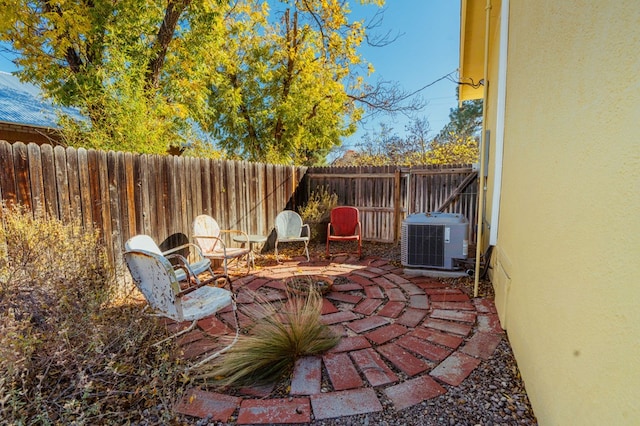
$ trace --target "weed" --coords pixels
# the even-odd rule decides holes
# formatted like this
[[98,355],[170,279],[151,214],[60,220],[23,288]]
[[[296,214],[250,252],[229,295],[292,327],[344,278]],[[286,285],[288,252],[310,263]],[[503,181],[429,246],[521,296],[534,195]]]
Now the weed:
[[140,304],[127,303],[117,291],[116,279],[106,260],[104,249],[96,233],[84,231],[78,224],[64,224],[56,219],[40,216],[18,209],[1,208],[2,222],[0,233],[0,418],[9,424],[121,424],[144,419],[164,423],[172,416],[170,405],[180,391],[179,364],[169,358],[170,347],[155,349],[150,345],[166,332],[158,321],[142,316]]
[[310,195],[305,205],[298,210],[304,223],[317,223],[328,222],[331,210],[338,205],[338,196],[334,193],[330,193],[326,187],[317,187]]

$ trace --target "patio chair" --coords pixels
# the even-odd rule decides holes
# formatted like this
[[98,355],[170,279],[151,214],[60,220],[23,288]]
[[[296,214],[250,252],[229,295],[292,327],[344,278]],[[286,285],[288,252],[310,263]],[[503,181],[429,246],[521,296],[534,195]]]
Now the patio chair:
[[204,256],[210,259],[223,260],[224,275],[228,274],[228,261],[235,259],[237,263],[241,258],[245,258],[247,265],[247,273],[250,272],[251,265],[249,259],[250,247],[229,247],[222,239],[223,234],[236,235],[244,235],[244,241],[249,241],[248,233],[238,230],[225,230],[221,229],[216,220],[210,216],[206,215],[198,215],[193,222],[193,237],[196,243],[200,248]]
[[[140,234],[129,239],[125,244],[125,251],[138,250],[143,250],[160,255],[182,267],[175,269],[176,278],[180,282],[192,280],[199,285],[201,282],[198,276],[207,271],[211,276],[215,276],[211,266],[211,261],[203,256],[202,252],[198,246],[192,243],[187,243],[163,252],[152,238],[148,235]],[[185,257],[178,253],[185,249],[193,250],[195,260],[192,264]]]
[[310,228],[308,224],[304,224],[300,215],[294,211],[290,210],[284,210],[277,215],[275,221],[276,240],[275,241],[275,253],[276,261],[278,261],[278,243],[298,243],[303,242],[307,261],[310,261],[308,247],[310,236]]
[[340,206],[332,209],[330,215],[330,222],[327,227],[326,257],[330,257],[330,241],[357,241],[358,245],[358,256],[361,257],[362,245],[362,236],[361,223],[359,219],[359,211],[356,207],[346,206]]
[[[124,252],[124,258],[135,284],[145,298],[149,306],[154,310],[156,315],[167,317],[177,322],[192,321],[190,326],[154,344],[157,345],[184,334],[195,328],[198,320],[209,316],[232,304],[236,325],[236,339],[228,346],[222,350],[201,360],[197,365],[201,365],[217,356],[227,349],[237,341],[239,330],[236,305],[231,282],[227,275],[215,275],[208,280],[198,284],[194,284],[187,288],[182,288],[175,272],[176,268],[163,256],[157,253],[140,249],[134,249]],[[223,280],[222,286],[229,284],[229,290],[219,287],[213,287],[206,284]],[[184,264],[176,267],[184,268]]]

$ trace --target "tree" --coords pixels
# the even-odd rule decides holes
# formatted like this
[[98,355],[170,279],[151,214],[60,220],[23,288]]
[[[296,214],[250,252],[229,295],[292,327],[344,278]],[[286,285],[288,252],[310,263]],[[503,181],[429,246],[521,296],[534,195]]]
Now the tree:
[[[336,0],[284,0],[272,15],[266,4],[249,1],[236,5],[234,19],[227,22],[228,37],[222,51],[224,56],[217,66],[211,81],[210,110],[207,129],[213,132],[226,152],[254,161],[267,161],[276,163],[315,164],[322,161],[331,148],[340,144],[342,137],[352,134],[363,110],[353,99],[364,92],[363,79],[357,76],[356,69],[363,62],[356,50],[364,38],[364,28],[361,22],[348,20],[347,2]],[[379,0],[364,0],[361,2],[380,4]]]
[[381,122],[380,131],[364,135],[356,151],[349,151],[333,164],[342,166],[357,165],[394,165],[409,166],[435,164],[440,165],[474,163],[478,161],[478,141],[473,137],[469,136],[465,137],[450,132],[447,140],[428,139],[430,128],[426,118],[414,118],[406,128],[407,136],[403,138],[394,133],[392,128]]
[[[211,0],[132,0],[127,2],[70,0],[63,2],[18,0],[5,10],[6,18],[0,26],[0,39],[9,42],[20,56],[17,62],[22,67],[21,78],[41,85],[46,93],[62,105],[81,107],[90,122],[64,122],[68,143],[102,148],[148,152],[165,152],[169,146],[187,145],[200,152],[198,134],[192,131],[194,123],[210,133],[227,155],[248,160],[303,164],[317,163],[344,136],[352,133],[363,112],[362,101],[375,96],[369,105],[391,105],[395,100],[382,98],[364,84],[359,70],[372,70],[356,52],[365,37],[364,23],[348,21],[349,6],[342,0],[283,0],[260,3],[256,0],[239,0],[230,3]],[[367,4],[382,5],[385,0],[359,0]],[[277,6],[274,14],[270,14],[270,5]]]
[[443,143],[447,141],[454,141],[460,138],[465,140],[470,137],[478,140],[479,136],[478,134],[482,126],[482,99],[463,101],[462,106],[450,109],[449,122],[443,128],[435,138],[439,143]]
[[91,122],[66,123],[68,142],[75,143],[88,137],[84,144],[105,149],[132,150],[142,152],[165,152],[169,146],[179,144],[188,126],[185,106],[175,100],[166,81],[171,77],[164,72],[175,54],[171,49],[173,40],[191,32],[178,25],[187,10],[202,20],[207,16],[210,23],[219,14],[217,8],[205,1],[180,0],[158,1],[154,6],[143,0],[116,2],[108,0],[54,2],[47,0],[34,1],[18,0],[8,9],[0,33],[0,39],[9,42],[20,56],[16,61],[22,69],[20,76],[24,79],[41,85],[47,95],[60,104],[80,107]]

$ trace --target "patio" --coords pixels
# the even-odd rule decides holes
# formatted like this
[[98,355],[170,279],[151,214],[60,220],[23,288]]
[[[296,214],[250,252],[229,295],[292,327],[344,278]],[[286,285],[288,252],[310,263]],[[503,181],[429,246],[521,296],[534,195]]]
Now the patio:
[[[248,388],[226,394],[212,390],[193,388],[173,407],[177,413],[209,420],[239,424],[266,424],[309,423],[313,421],[379,413],[390,410],[394,412],[421,405],[458,387],[482,362],[490,358],[505,336],[500,326],[493,302],[487,298],[470,299],[462,289],[448,286],[446,281],[420,276],[408,276],[396,262],[376,256],[369,256],[361,259],[345,256],[332,258],[331,262],[316,256],[308,263],[296,258],[279,264],[266,260],[248,275],[235,277],[234,284],[240,313],[243,305],[254,302],[245,290],[249,289],[274,299],[285,297],[283,279],[295,275],[326,275],[334,278],[333,290],[324,297],[323,322],[343,337],[339,345],[321,357],[310,357],[299,360],[289,383],[257,388]],[[232,312],[228,309],[198,322],[198,328],[180,339],[181,357],[194,361],[204,353],[218,348],[217,338],[233,330]],[[241,326],[247,326],[248,317],[240,315]]]

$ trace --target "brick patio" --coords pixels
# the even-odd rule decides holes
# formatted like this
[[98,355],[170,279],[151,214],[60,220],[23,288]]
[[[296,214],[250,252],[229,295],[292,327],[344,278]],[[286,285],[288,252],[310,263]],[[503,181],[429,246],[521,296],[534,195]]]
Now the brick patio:
[[[458,386],[483,360],[490,357],[505,334],[500,327],[493,302],[486,299],[471,299],[459,289],[450,288],[436,279],[404,275],[403,270],[383,259],[369,258],[362,260],[343,257],[332,261],[290,262],[261,268],[233,281],[239,305],[254,303],[244,290],[249,289],[268,296],[272,300],[285,297],[282,279],[292,275],[324,275],[343,278],[324,299],[322,322],[343,335],[342,341],[327,354],[297,360],[287,397],[272,395],[275,386],[241,390],[242,396],[233,396],[211,390],[192,389],[173,407],[176,412],[190,416],[237,424],[269,424],[308,423],[312,421],[381,411],[386,406],[398,411],[446,393],[446,386]],[[204,350],[213,348],[219,335],[234,332],[228,309],[198,323],[199,327],[180,340],[183,358],[195,362]],[[248,326],[249,317],[243,317],[240,324]],[[323,375],[329,379],[322,384]]]

